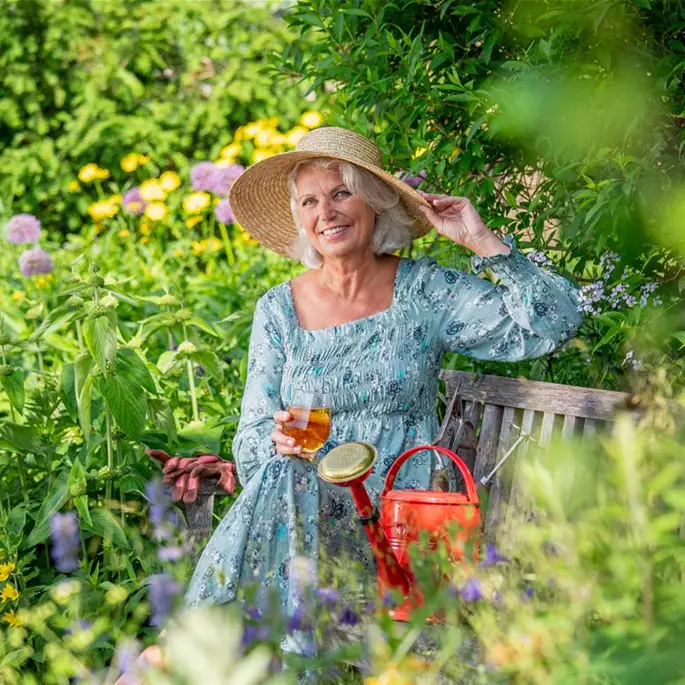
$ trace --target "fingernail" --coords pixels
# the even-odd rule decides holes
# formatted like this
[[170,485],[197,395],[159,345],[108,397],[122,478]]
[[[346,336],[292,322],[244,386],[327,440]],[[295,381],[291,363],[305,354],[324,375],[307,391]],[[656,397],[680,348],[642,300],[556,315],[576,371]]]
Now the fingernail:
[[290,439],[289,438],[288,443],[289,446],[293,446],[295,443],[294,439]]

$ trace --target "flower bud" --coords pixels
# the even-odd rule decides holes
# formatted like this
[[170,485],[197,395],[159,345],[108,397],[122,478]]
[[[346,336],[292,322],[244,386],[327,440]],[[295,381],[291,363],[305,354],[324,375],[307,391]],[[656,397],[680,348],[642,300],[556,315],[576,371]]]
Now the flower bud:
[[175,315],[176,320],[181,321],[186,321],[192,317],[192,312],[188,309],[184,308],[184,309],[179,310]]
[[71,497],[77,497],[86,494],[86,489],[85,484],[80,484],[74,483],[70,488],[69,492]]
[[197,347],[190,341],[186,340],[179,344],[178,349],[178,353],[191,354],[197,351]]
[[105,364],[105,371],[107,375],[114,375],[116,371],[116,369],[114,363],[108,360],[107,360]]
[[104,284],[104,279],[98,276],[94,275],[88,280],[90,284],[96,287],[102,287]]
[[0,368],[0,376],[10,376],[13,370],[11,366],[7,365],[1,365]]
[[115,308],[119,306],[119,302],[117,298],[110,294],[109,294],[102,298],[101,303],[103,307],[110,308]]
[[8,335],[4,333],[0,333],[0,346],[8,345],[10,343],[10,339]]
[[67,299],[67,306],[72,310],[76,310],[82,308],[84,304],[83,298],[77,295],[73,295]]
[[90,270],[92,273],[96,273],[100,271],[100,267],[99,265],[95,263],[91,263],[90,266]]
[[173,295],[167,293],[160,298],[160,304],[164,306],[172,306],[178,304],[178,299]]
[[102,316],[106,316],[107,308],[100,304],[99,304],[92,307],[88,315],[87,319],[93,319],[98,318]]

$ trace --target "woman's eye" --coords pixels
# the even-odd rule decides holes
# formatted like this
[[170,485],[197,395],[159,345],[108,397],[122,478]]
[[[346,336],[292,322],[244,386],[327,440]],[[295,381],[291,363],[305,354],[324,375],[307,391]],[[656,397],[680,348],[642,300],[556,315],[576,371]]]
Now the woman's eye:
[[307,198],[302,202],[302,206],[306,206],[312,202],[312,198]]
[[350,193],[346,190],[340,190],[335,193],[336,198],[337,197],[340,196],[347,197]]

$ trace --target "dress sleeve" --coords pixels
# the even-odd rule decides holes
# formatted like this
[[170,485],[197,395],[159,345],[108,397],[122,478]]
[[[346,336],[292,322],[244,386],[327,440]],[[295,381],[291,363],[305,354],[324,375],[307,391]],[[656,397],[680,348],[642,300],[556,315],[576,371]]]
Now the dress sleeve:
[[476,276],[440,266],[431,260],[420,270],[419,288],[426,300],[425,305],[440,344],[444,351],[456,352],[484,360],[515,361],[538,357],[548,353],[572,337],[582,322],[577,289],[566,279],[534,264],[518,251],[511,237],[507,236],[504,241],[511,248],[509,253],[482,258],[474,257],[472,262],[475,273],[490,267],[500,281],[497,285]]
[[233,443],[232,449],[240,482],[243,488],[265,461],[276,455],[275,447],[271,439],[274,412],[281,408],[280,397],[281,379],[285,356],[281,334],[275,322],[269,315],[265,296],[257,302],[250,340],[247,376],[242,402],[240,419]]

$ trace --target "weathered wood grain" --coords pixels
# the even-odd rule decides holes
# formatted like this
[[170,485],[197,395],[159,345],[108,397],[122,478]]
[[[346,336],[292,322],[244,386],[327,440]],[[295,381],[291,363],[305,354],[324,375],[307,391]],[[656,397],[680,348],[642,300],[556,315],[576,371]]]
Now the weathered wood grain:
[[555,418],[555,413],[544,412],[540,431],[539,442],[544,447],[550,444],[553,435]]
[[561,435],[563,440],[567,440],[573,437],[577,421],[575,416],[568,415],[564,417]]
[[474,470],[474,477],[477,482],[492,469],[496,462],[497,451],[501,425],[503,411],[502,407],[491,405],[485,405],[483,412],[483,417],[481,425],[477,454]]
[[[502,517],[504,507],[506,487],[506,477],[511,465],[511,459],[515,457],[513,454],[494,476],[490,486],[488,505],[485,521],[485,527],[486,539],[494,542],[497,530],[498,524]],[[495,464],[501,459],[519,434],[518,430],[512,430],[512,424],[514,423],[515,409],[511,407],[505,407],[503,411],[499,436],[497,447]]]
[[495,376],[489,375],[478,376],[460,371],[444,370],[441,375],[450,394],[458,386],[464,400],[481,400],[488,404],[513,407],[593,419],[611,420],[619,407],[625,406],[631,394],[619,392]]

